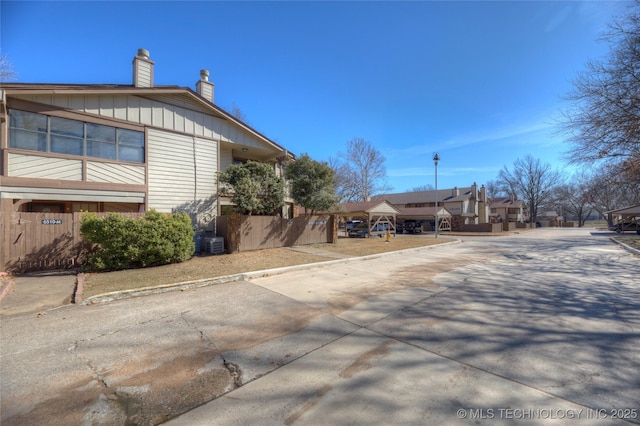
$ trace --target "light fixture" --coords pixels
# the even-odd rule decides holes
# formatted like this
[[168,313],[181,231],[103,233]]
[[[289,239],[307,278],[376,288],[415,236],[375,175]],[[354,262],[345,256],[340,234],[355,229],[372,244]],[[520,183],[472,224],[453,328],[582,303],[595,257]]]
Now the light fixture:
[[243,148],[240,150],[244,153],[248,152],[249,149],[247,148]]

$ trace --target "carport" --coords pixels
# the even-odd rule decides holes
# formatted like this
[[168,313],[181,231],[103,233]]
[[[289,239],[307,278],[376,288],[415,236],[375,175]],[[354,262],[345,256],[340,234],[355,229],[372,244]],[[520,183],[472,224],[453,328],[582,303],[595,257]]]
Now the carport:
[[616,232],[635,231],[640,235],[640,205],[633,206],[606,212],[610,219],[609,223],[615,225],[619,224],[620,225]]
[[361,219],[369,224],[368,235],[379,234],[387,231],[372,231],[378,229],[378,225],[388,225],[389,230],[394,236],[396,233],[396,218],[400,210],[385,200],[382,201],[378,200],[376,201],[344,203],[339,205],[339,211],[335,213],[346,219]]
[[[407,220],[428,221],[431,223],[435,224],[436,211],[436,207],[409,207],[400,209],[400,213],[398,216],[402,221]],[[446,208],[438,206],[438,213],[439,231],[451,231],[451,213]]]

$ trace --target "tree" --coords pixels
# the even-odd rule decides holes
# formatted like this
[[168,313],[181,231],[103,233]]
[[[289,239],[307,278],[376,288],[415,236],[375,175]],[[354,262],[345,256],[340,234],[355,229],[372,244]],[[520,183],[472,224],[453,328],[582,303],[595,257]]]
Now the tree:
[[13,68],[7,55],[0,55],[0,82],[5,82],[13,80],[16,78],[16,74]]
[[551,199],[552,194],[551,190],[557,185],[562,184],[562,177],[560,173],[551,169],[550,164],[542,164],[539,159],[535,159],[528,154],[524,159],[519,159],[514,162],[513,169],[509,170],[506,166],[499,172],[499,184],[502,186],[499,191],[511,195],[524,201],[528,207],[531,223],[536,224],[538,213],[538,208]]
[[433,185],[429,184],[425,184],[423,185],[422,185],[412,188],[411,192],[415,192],[430,191],[435,189]]
[[572,90],[565,96],[571,105],[565,112],[561,125],[571,144],[568,156],[573,163],[590,165],[596,162],[605,162],[619,165],[622,173],[622,180],[640,182],[640,1],[636,0],[629,9],[629,14],[611,25],[608,33],[602,38],[611,44],[610,52],[605,60],[588,62],[586,70],[575,79]]
[[603,216],[606,216],[606,212],[640,203],[640,183],[626,181],[620,182],[615,178],[622,173],[617,164],[606,164],[606,163],[592,170],[582,178],[582,185],[587,190],[589,202],[597,212]]
[[268,215],[272,214],[284,204],[284,180],[277,176],[271,165],[252,161],[242,164],[234,164],[219,174],[219,182],[230,186],[221,186],[221,195],[230,195],[232,201],[236,206],[238,212],[247,214]]
[[586,178],[583,171],[575,175],[569,179],[569,183],[559,185],[551,191],[551,202],[547,202],[547,209],[559,210],[560,215],[564,217],[571,216],[575,217],[578,221],[578,226],[582,227],[593,210],[593,207],[590,201],[590,196],[588,188],[583,183]]
[[386,169],[384,165],[385,157],[367,141],[361,138],[354,138],[347,143],[346,153],[338,152],[338,159],[330,160],[331,166],[334,170],[336,175],[336,181],[337,193],[341,202],[349,202],[368,201],[376,194],[384,192],[390,188],[386,183]]
[[303,154],[295,161],[288,162],[285,169],[285,176],[290,183],[291,187],[291,195],[296,203],[310,210],[312,215],[319,210],[328,210],[336,204],[336,197],[334,187],[334,178],[335,174],[333,170],[326,162],[319,162],[314,160],[307,154]]

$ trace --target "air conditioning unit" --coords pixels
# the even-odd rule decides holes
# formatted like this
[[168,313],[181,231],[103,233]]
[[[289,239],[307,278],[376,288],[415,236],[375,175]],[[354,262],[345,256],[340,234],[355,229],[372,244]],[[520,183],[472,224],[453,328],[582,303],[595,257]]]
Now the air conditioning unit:
[[211,254],[224,254],[224,237],[214,237],[212,238],[205,238],[204,243],[205,241],[205,252]]

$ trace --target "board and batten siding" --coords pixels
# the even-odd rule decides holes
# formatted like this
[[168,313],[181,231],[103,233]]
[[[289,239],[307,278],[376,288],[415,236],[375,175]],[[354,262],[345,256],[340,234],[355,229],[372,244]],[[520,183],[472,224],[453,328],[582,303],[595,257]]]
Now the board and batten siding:
[[148,135],[148,206],[160,212],[170,213],[179,206],[215,195],[216,191],[217,153],[217,142],[209,140],[149,128]]
[[157,94],[153,98],[123,94],[77,95],[21,95],[15,97],[22,99],[43,104],[53,105],[62,108],[131,122],[191,135],[244,145],[249,147],[264,148],[265,141],[234,123],[223,117],[217,117],[203,105],[185,94]]

